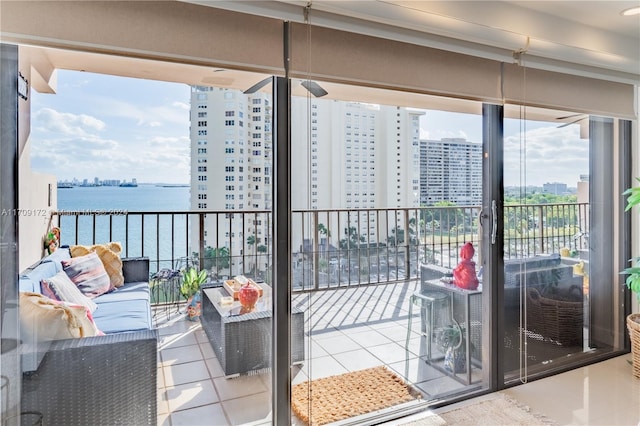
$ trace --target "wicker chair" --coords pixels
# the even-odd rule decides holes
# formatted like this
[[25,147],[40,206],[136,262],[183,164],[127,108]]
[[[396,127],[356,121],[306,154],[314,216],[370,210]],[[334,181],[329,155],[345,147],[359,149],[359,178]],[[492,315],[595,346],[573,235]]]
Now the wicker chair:
[[530,288],[527,292],[528,303],[527,308],[527,331],[541,335],[546,340],[562,346],[582,346],[583,342],[583,312],[584,306],[582,301],[571,301],[554,299],[543,297],[536,288]]

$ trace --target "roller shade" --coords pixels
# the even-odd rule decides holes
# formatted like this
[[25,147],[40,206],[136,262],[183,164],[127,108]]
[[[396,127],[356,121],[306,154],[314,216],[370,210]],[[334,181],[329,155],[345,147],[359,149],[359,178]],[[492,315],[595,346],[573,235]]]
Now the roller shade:
[[308,42],[308,27],[303,24],[291,24],[291,58],[290,73],[292,77],[319,79],[334,82],[363,85],[394,90],[413,91],[429,94],[442,95],[494,102],[500,102],[500,64],[494,61],[432,48],[321,27],[311,26],[311,43]]
[[636,115],[634,107],[635,98],[633,85],[547,71],[522,67],[515,64],[504,64],[504,94],[505,102],[550,108],[568,110],[596,115],[611,116],[622,118],[634,119]]
[[[330,82],[443,96],[494,103],[506,102],[624,118],[636,118],[634,85],[529,68],[525,69],[516,65],[449,51],[319,26],[291,23],[290,56],[290,76],[298,78],[311,78]],[[0,5],[0,27],[3,41],[160,60],[282,75],[283,71],[283,20],[182,2],[164,1],[2,1]]]
[[0,28],[4,42],[115,54],[140,58],[165,60],[186,63],[277,74],[283,74],[282,21],[209,7],[173,1],[3,1],[0,5]]
[[492,103],[513,103],[632,119],[636,117],[634,85],[535,69],[526,69],[516,64],[505,64],[497,61],[406,43],[333,29],[292,23],[291,36],[291,76],[299,78],[308,78],[381,88],[455,97]]

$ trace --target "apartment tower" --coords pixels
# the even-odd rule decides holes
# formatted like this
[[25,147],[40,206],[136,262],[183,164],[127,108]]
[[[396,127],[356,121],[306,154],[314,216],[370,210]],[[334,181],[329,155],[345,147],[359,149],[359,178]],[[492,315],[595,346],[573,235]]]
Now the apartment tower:
[[[397,107],[331,100],[293,97],[291,110],[292,132],[292,206],[294,210],[367,209],[419,206],[420,190],[420,160],[419,119],[423,112]],[[272,152],[270,95],[262,93],[245,94],[238,90],[193,86],[191,92],[191,208],[195,210],[218,211],[263,211],[272,209]],[[205,246],[220,247],[228,244],[233,260],[231,275],[247,269],[242,263],[242,255],[247,250],[246,239],[255,235],[254,244],[268,245],[268,223],[251,217],[232,221],[233,227],[222,227],[213,222],[213,215],[208,215],[205,221],[204,234]],[[396,226],[371,214],[360,213],[369,217],[358,222],[358,233],[368,239],[387,234],[389,227]],[[303,239],[294,214],[293,233],[293,247],[302,247]],[[337,223],[322,223],[332,230],[332,240],[342,238]],[[192,251],[197,251],[199,231],[197,222],[191,235]],[[347,227],[343,221],[339,227]]]
[[439,202],[451,202],[461,206],[480,205],[482,201],[482,144],[469,141],[463,138],[443,138],[439,140],[420,140],[420,148],[421,168],[420,173],[420,196],[421,204],[429,206],[434,205]]

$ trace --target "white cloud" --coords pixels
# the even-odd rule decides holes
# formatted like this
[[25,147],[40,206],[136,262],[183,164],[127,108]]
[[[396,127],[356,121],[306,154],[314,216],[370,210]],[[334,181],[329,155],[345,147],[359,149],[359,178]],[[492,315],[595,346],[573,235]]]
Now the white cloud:
[[94,135],[82,136],[63,135],[54,136],[48,133],[48,137],[34,137],[31,152],[31,161],[34,171],[53,174],[60,180],[66,180],[74,178],[92,178],[96,175],[102,179],[130,179],[134,177],[141,182],[155,182],[184,183],[189,181],[190,161],[190,142],[188,136],[180,137],[153,136],[141,141],[121,141],[99,137]]
[[105,122],[92,116],[84,114],[62,113],[50,108],[42,108],[33,115],[32,120],[37,122],[37,127],[42,130],[50,132],[57,132],[71,136],[88,136],[90,131],[103,131],[106,127]]
[[177,124],[183,125],[186,130],[189,124],[190,119],[189,114],[185,113],[183,109],[171,106],[159,105],[155,106],[137,105],[132,102],[103,97],[94,99],[95,105],[98,109],[96,112],[105,117],[115,117],[133,121],[139,126],[144,127],[173,126]]
[[76,178],[126,179],[137,178],[139,182],[189,183],[190,164],[189,117],[189,86],[139,79],[127,79],[96,74],[61,71],[59,75],[59,92],[54,96],[33,92],[32,101],[32,110],[31,153],[33,171],[56,175],[61,180]]
[[190,105],[186,103],[182,102],[177,102],[177,101],[170,104],[174,107],[184,110],[189,111],[190,109]]
[[[436,129],[431,131],[421,128],[420,129],[420,135],[421,139],[441,140],[447,138],[461,138],[466,140],[470,140],[467,133],[462,130],[453,131],[447,130],[440,130]],[[480,142],[478,141],[472,141],[475,142]]]
[[523,133],[505,136],[504,151],[505,186],[528,185],[540,186],[545,183],[554,182],[560,182],[565,183],[571,187],[575,187],[581,174],[588,174],[589,166],[589,145],[587,141],[580,139],[578,126],[571,126],[564,128],[558,128],[554,126],[548,126],[535,129]]

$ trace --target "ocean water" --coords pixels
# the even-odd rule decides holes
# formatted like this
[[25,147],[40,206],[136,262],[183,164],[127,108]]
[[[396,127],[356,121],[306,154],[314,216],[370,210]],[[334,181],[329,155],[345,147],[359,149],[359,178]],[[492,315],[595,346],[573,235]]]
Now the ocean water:
[[77,244],[88,245],[113,241],[120,242],[123,247],[122,257],[146,256],[150,258],[152,272],[165,268],[175,268],[183,265],[186,257],[191,254],[190,239],[191,221],[196,220],[197,216],[172,213],[189,211],[190,187],[166,187],[142,184],[137,187],[79,187],[58,189],[58,212],[78,211],[79,215],[60,215],[61,244]]
[[58,210],[106,210],[149,211],[184,211],[189,210],[189,203],[190,187],[165,187],[143,184],[136,187],[77,187],[65,189],[58,189]]

